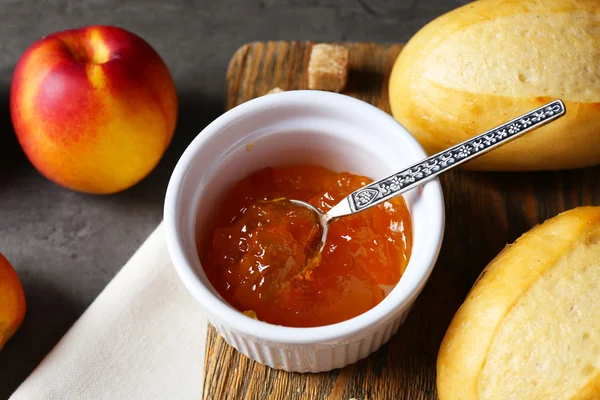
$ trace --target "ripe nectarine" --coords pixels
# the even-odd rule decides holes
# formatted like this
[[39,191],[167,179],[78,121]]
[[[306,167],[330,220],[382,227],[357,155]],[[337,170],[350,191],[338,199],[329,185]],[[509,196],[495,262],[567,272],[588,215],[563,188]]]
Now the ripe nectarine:
[[108,26],[90,26],[85,28],[63,31],[47,36],[32,44],[21,57],[16,67],[11,86],[11,115],[18,139],[29,160],[47,178],[67,188],[88,193],[107,194],[124,190],[142,179],[155,167],[172,139],[177,119],[177,98],[175,86],[169,70],[157,52],[139,36],[120,28]]
[[6,258],[0,252],[0,349],[2,349],[5,343],[10,339],[20,326],[24,318],[26,309],[26,304],[24,292],[16,272]]

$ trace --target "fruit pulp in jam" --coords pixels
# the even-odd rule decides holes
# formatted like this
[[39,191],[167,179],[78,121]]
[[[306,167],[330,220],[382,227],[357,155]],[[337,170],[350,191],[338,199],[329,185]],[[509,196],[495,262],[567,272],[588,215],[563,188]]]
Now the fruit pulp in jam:
[[412,238],[411,220],[404,199],[400,196],[354,215],[346,216],[331,223],[326,244],[320,257],[313,262],[321,231],[314,213],[303,207],[284,201],[272,201],[281,198],[304,200],[325,212],[350,193],[371,182],[368,178],[348,173],[338,173],[319,166],[303,165],[293,167],[265,168],[237,182],[225,195],[216,211],[209,240],[198,244],[202,264],[208,279],[225,300],[237,309],[260,320],[274,324],[297,327],[310,327],[328,325],[349,319],[367,311],[380,303],[401,278],[410,257]]

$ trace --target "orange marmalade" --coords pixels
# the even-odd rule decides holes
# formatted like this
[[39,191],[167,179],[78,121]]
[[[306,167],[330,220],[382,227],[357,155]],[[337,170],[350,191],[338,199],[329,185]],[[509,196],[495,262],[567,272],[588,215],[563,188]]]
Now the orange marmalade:
[[326,244],[321,257],[312,262],[322,232],[312,211],[288,202],[270,201],[279,198],[305,200],[325,212],[350,193],[371,182],[368,178],[347,173],[337,173],[319,166],[297,166],[281,168],[265,168],[237,182],[220,203],[215,215],[213,234],[206,243],[201,243],[200,257],[207,276],[215,288],[232,306],[248,315],[269,323],[297,327],[310,327],[327,325],[350,319],[376,306],[398,282],[409,260],[412,236],[410,215],[401,196],[354,215],[343,217],[330,225]]

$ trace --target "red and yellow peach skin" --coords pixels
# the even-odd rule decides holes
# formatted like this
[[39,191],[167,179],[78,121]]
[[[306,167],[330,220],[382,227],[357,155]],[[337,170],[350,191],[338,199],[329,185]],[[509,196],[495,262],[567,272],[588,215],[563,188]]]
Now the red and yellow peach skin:
[[26,302],[24,292],[19,279],[15,271],[5,257],[0,252],[0,351],[4,345],[14,334],[20,326],[24,318],[26,310]]
[[108,26],[90,26],[83,28],[64,31],[47,36],[31,45],[18,62],[11,86],[11,116],[18,139],[27,157],[42,174],[59,185],[82,192],[104,194],[119,192],[139,182],[156,166],[172,139],[177,119],[177,97],[174,82],[166,65],[154,49],[140,37],[120,28]]

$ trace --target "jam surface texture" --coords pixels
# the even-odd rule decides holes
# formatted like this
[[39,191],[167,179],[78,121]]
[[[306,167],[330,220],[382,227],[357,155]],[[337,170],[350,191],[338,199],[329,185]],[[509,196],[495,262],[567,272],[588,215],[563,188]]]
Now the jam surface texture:
[[199,243],[200,258],[207,277],[224,299],[241,312],[269,323],[297,327],[310,327],[327,325],[350,319],[376,306],[399,281],[410,257],[412,235],[410,215],[401,196],[352,216],[343,217],[331,224],[324,250],[319,257],[315,257],[321,233],[316,217],[310,210],[285,201],[286,198],[306,201],[325,212],[350,193],[372,181],[368,178],[347,173],[337,173],[319,166],[304,165],[284,168],[265,168],[239,181],[227,192],[215,211],[212,233],[204,243]]

